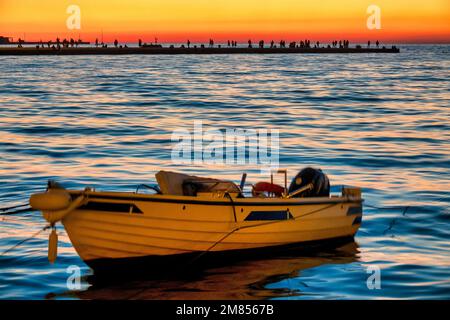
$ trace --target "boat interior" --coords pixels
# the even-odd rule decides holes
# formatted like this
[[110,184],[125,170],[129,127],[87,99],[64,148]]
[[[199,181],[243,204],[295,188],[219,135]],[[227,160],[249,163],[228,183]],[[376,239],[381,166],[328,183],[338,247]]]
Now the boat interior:
[[[321,170],[308,167],[300,171],[293,179],[289,186],[287,184],[287,170],[278,170],[271,173],[270,177],[270,181],[261,181],[254,184],[246,184],[247,173],[243,174],[239,185],[229,180],[209,178],[168,171],[160,171],[155,174],[158,186],[140,185],[136,191],[137,193],[141,187],[154,190],[157,194],[179,196],[203,196],[212,195],[216,197],[222,197],[229,196],[239,198],[249,197],[268,198],[330,197],[330,185],[328,177]],[[284,186],[274,183],[274,174],[284,174]],[[251,190],[244,188],[250,186]]]

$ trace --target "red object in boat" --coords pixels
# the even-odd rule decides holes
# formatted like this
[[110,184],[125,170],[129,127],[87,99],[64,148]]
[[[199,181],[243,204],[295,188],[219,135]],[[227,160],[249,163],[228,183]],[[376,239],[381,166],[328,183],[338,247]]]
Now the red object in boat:
[[253,192],[256,193],[266,192],[275,194],[277,196],[282,196],[282,195],[284,191],[284,187],[281,186],[276,184],[273,184],[269,182],[259,182],[255,184],[253,188]]

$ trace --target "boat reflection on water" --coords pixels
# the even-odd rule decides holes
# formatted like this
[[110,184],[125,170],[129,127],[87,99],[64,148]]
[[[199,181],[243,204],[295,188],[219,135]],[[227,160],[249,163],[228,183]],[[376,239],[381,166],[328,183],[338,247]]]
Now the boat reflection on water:
[[243,260],[209,261],[203,264],[196,263],[195,269],[181,266],[175,271],[155,274],[137,275],[131,269],[120,275],[111,276],[107,278],[94,275],[88,277],[87,281],[92,285],[85,291],[77,292],[75,297],[83,299],[198,299],[262,299],[298,296],[303,294],[298,288],[294,291],[281,289],[268,289],[266,286],[281,279],[288,280],[296,277],[304,270],[328,264],[348,264],[358,261],[359,248],[357,243],[351,240],[344,243],[336,243],[331,247],[324,248],[319,251],[314,250],[292,253],[257,259]]

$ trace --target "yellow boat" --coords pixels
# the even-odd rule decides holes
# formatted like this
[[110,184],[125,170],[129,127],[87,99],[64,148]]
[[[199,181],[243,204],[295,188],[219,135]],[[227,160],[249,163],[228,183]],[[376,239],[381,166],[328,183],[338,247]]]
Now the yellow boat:
[[[360,188],[343,187],[341,195],[330,195],[328,178],[320,170],[305,168],[293,180],[287,189],[287,172],[280,170],[285,176],[285,187],[275,185],[273,181],[252,186],[252,193],[249,197],[244,193],[245,173],[239,186],[230,181],[197,177],[173,172],[161,171],[156,174],[159,187],[147,187],[155,190],[156,194],[144,194],[137,192],[102,192],[87,188],[83,190],[67,190],[50,181],[46,192],[32,195],[29,204],[35,209],[41,210],[45,219],[54,227],[55,223],[62,222],[73,245],[80,257],[95,270],[107,269],[111,266],[136,258],[148,258],[152,261],[164,260],[173,263],[186,258],[195,259],[207,253],[233,253],[246,254],[255,250],[263,252],[320,241],[327,241],[353,237],[360,226],[362,217],[362,201]],[[52,262],[56,257],[56,232],[52,231],[49,243],[49,258]]]

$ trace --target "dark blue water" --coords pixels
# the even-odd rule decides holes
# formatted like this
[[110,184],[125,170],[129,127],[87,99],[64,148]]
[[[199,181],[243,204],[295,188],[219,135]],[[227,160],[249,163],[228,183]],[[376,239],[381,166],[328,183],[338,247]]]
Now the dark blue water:
[[[362,187],[366,204],[383,208],[365,207],[363,223],[354,243],[335,249],[308,254],[242,262],[209,268],[197,276],[188,278],[131,281],[98,285],[89,276],[92,272],[78,257],[63,229],[58,228],[60,240],[58,261],[52,266],[47,261],[47,230],[0,257],[0,298],[56,299],[101,298],[197,298],[364,299],[387,298],[418,299],[450,299],[450,293],[450,79],[450,46],[401,46],[401,54],[154,56],[0,57],[0,207],[23,203],[31,193],[45,189],[47,179],[57,179],[69,187],[93,186],[99,189],[133,191],[138,184],[155,182],[154,173],[164,168],[239,180],[242,171],[249,172],[249,181],[261,180],[259,169],[251,165],[174,165],[171,160],[171,133],[178,128],[192,129],[194,120],[202,120],[205,128],[277,129],[280,133],[280,166],[288,169],[291,177],[305,165],[320,166],[329,176],[333,185],[349,184]],[[0,216],[0,254],[46,225],[36,212],[13,216]],[[66,285],[67,266],[79,265],[83,276],[81,290],[69,290]],[[371,267],[380,268],[381,288],[370,290],[366,284]]]

